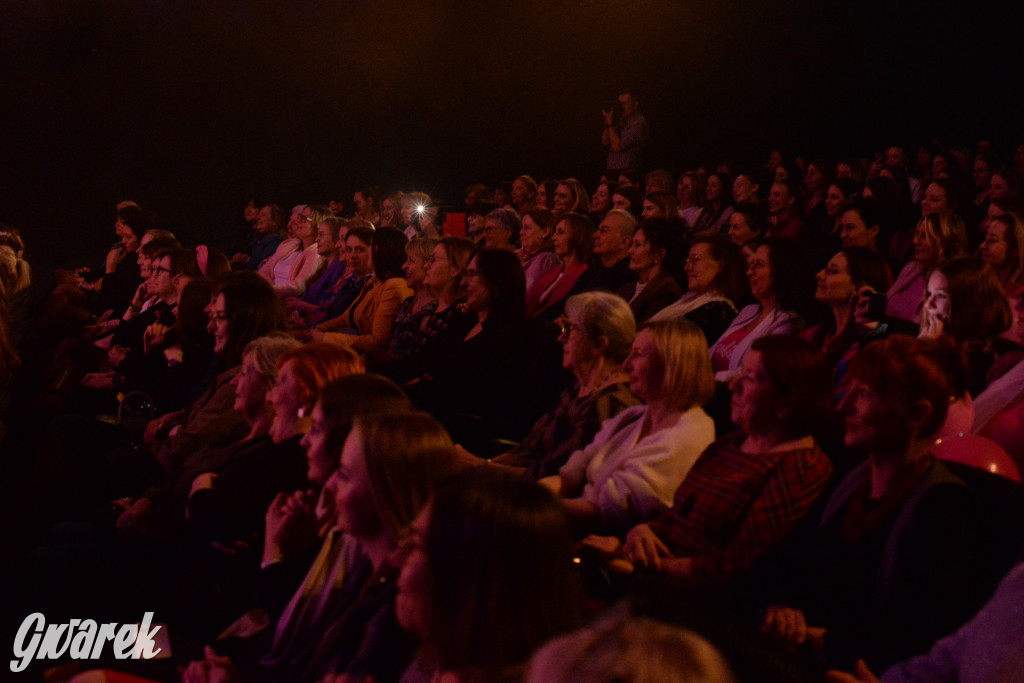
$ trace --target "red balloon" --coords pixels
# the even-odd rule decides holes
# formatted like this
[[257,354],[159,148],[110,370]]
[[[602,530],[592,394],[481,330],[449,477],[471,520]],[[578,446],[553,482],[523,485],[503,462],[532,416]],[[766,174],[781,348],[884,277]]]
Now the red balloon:
[[1021,477],[1017,467],[1005,450],[993,441],[981,436],[968,434],[936,439],[931,450],[936,457],[945,460],[964,464],[991,472],[1020,483]]

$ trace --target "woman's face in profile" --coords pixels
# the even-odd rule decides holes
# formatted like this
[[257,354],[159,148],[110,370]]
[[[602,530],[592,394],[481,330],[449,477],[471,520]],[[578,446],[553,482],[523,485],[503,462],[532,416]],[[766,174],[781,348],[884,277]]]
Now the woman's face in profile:
[[358,539],[372,539],[382,533],[383,527],[377,511],[363,448],[363,439],[360,428],[356,425],[350,431],[343,447],[338,468],[331,477],[339,529]]
[[307,477],[311,483],[322,487],[327,481],[335,467],[334,459],[327,451],[327,426],[321,404],[318,400],[312,412],[310,428],[300,442],[306,452],[307,464]]
[[623,367],[628,372],[630,390],[638,397],[648,402],[658,397],[661,387],[664,368],[653,337],[649,330],[644,329],[639,332],[634,340],[630,354],[624,362]]
[[491,298],[490,291],[484,276],[479,272],[477,259],[475,257],[467,268],[463,277],[463,283],[467,294],[466,302],[469,307],[476,311],[486,310],[489,307]]
[[275,417],[270,432],[276,443],[288,436],[284,431],[291,427],[295,418],[304,407],[304,394],[296,378],[296,361],[292,359],[284,363],[278,371],[278,376],[266,396],[266,400],[274,407]]
[[907,428],[903,415],[896,415],[894,411],[873,388],[864,383],[854,379],[846,383],[845,391],[839,403],[838,409],[845,422],[844,444],[848,447],[869,451],[905,441]]
[[430,516],[431,507],[429,503],[420,513],[411,528],[410,533],[405,541],[406,555],[397,582],[397,594],[395,600],[395,613],[398,623],[409,633],[419,637],[427,632],[429,596],[432,590],[432,583],[429,572],[429,562],[425,545]]

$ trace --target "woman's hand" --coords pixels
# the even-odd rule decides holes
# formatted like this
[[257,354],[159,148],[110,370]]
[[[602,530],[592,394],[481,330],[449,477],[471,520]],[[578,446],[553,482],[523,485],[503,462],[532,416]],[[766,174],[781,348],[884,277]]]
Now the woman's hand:
[[204,649],[204,659],[191,662],[182,674],[182,683],[223,683],[240,682],[244,679],[229,658],[219,656],[207,645]]
[[101,390],[110,390],[116,388],[116,373],[112,371],[110,372],[88,373],[83,378],[81,382],[83,386],[89,387]]
[[286,297],[285,303],[288,310],[291,311],[293,316],[297,312],[302,315],[307,315],[315,311],[317,307],[314,304],[307,302],[300,298],[296,297]]
[[116,522],[116,529],[119,536],[145,536],[148,532],[148,527],[153,508],[151,500],[143,497],[138,499],[127,509],[120,514]]
[[370,676],[365,677],[351,676],[347,673],[339,674],[328,673],[321,679],[320,683],[374,683],[374,678]]
[[265,531],[263,557],[263,563],[282,561],[301,553],[315,544],[319,538],[318,532],[320,526],[316,513],[317,494],[312,490],[297,491],[292,494],[279,493],[271,503],[265,515]]
[[129,347],[117,345],[111,348],[107,355],[107,359],[111,366],[112,367],[116,368],[131,355],[131,350]]
[[105,273],[108,274],[115,272],[116,268],[125,257],[127,252],[124,246],[119,244],[112,248],[107,254],[106,261]]
[[561,476],[556,474],[539,479],[538,483],[552,491],[556,496],[561,495],[563,488],[563,482],[562,484]]
[[199,475],[193,480],[190,492],[190,496],[200,490],[207,489],[214,489],[220,477],[214,473],[208,472]]
[[944,330],[944,321],[939,315],[928,314],[919,333],[919,339],[926,340],[932,340],[936,339],[942,335]]
[[176,411],[151,420],[148,424],[143,437],[145,443],[151,446],[157,446],[157,436],[174,423],[183,419],[185,416],[185,411]]
[[144,346],[144,350],[147,355],[155,349],[163,346],[166,334],[169,331],[170,327],[158,321],[156,321],[146,328],[143,338]]
[[604,555],[609,556],[618,555],[622,547],[622,543],[617,537],[611,536],[590,535],[581,540],[582,545],[593,548]]
[[667,547],[647,524],[639,524],[631,529],[627,534],[626,541],[620,554],[629,562],[644,569],[652,569],[657,572],[662,571],[661,558],[673,558],[672,554]]
[[854,674],[849,673],[837,670],[831,670],[826,673],[826,679],[827,683],[879,683],[878,679],[868,667],[863,659],[857,661]]
[[182,362],[183,358],[183,351],[179,345],[175,345],[165,349],[163,352],[165,358],[169,365]]
[[130,304],[129,313],[135,314],[139,311],[147,299],[148,297],[148,292],[147,281],[143,281],[138,287]]
[[866,285],[859,287],[856,293],[854,312],[854,322],[858,325],[869,327],[877,326],[880,321],[872,316],[870,310],[870,303],[873,295],[878,295],[877,291]]
[[764,624],[760,628],[761,632],[777,638],[787,644],[791,650],[795,650],[806,643],[814,648],[819,650],[824,647],[824,636],[827,629],[808,626],[804,614],[799,610],[784,606],[773,606],[767,610]]

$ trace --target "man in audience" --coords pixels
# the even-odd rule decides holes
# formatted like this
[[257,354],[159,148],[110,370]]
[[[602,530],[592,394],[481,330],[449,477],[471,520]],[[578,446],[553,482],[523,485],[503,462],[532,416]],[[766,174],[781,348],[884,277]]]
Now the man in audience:
[[629,267],[629,250],[633,233],[638,221],[628,212],[613,208],[603,219],[594,235],[593,259],[588,269],[581,276],[574,288],[573,293],[596,290],[616,292],[625,284],[637,281],[637,276]]

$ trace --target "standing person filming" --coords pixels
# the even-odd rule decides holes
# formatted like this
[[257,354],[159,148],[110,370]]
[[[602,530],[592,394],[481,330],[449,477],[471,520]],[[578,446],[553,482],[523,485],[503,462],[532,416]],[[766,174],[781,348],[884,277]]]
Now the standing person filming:
[[615,101],[609,102],[602,109],[605,125],[602,137],[602,144],[609,148],[606,166],[609,177],[617,176],[622,172],[636,172],[641,166],[644,147],[649,137],[649,128],[646,120],[639,110],[639,104],[634,94],[629,90],[622,90]]

